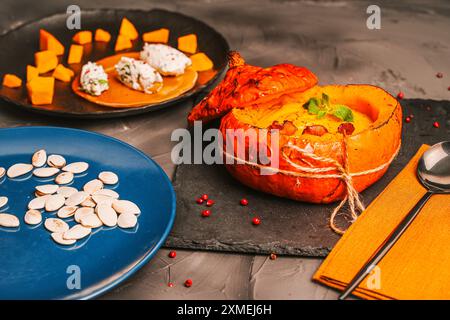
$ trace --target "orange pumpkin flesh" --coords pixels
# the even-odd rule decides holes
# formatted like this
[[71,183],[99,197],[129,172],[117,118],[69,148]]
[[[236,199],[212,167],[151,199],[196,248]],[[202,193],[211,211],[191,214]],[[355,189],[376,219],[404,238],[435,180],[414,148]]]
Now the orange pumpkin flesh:
[[[343,166],[345,161],[344,136],[338,129],[342,122],[332,119],[317,120],[305,115],[303,110],[296,116],[295,112],[279,113],[285,105],[296,104],[300,106],[311,98],[326,93],[331,99],[332,103],[344,104],[352,109],[355,115],[354,125],[356,130],[345,139],[350,173],[366,171],[380,166],[388,162],[394,156],[400,145],[402,116],[401,107],[396,99],[380,88],[368,85],[354,85],[340,86],[336,85],[321,87],[317,86],[303,92],[285,94],[270,101],[239,109],[235,108],[222,119],[220,129],[224,138],[224,152],[227,144],[226,129],[242,129],[246,131],[250,129],[265,129],[274,121],[281,123],[290,117],[294,119],[293,123],[299,125],[303,123],[305,127],[316,123],[324,126],[329,131],[321,136],[310,134],[303,134],[304,128],[300,127],[285,134],[281,132],[279,142],[280,148],[290,143],[300,148],[309,150],[316,155],[337,160]],[[329,203],[345,198],[346,190],[344,182],[337,178],[327,178],[323,179],[300,177],[283,173],[278,173],[271,175],[261,175],[259,167],[249,164],[226,164],[228,171],[243,184],[261,191],[296,200],[317,203]],[[387,171],[387,166],[377,172],[353,177],[353,185],[359,193],[378,180]],[[308,158],[299,152],[291,149],[283,149],[291,161],[300,165],[310,164],[317,168],[325,167],[329,165]],[[280,150],[279,169],[291,172],[301,172],[284,159]],[[269,132],[267,138],[270,146],[271,137]],[[246,154],[248,154],[250,145],[246,145]],[[304,122],[302,117],[309,121]]]
[[105,71],[108,75],[109,85],[109,89],[98,96],[93,96],[85,92],[80,89],[80,82],[79,75],[72,81],[72,90],[78,95],[85,99],[97,104],[109,107],[121,108],[132,107],[139,107],[147,105],[154,104],[170,100],[192,89],[196,83],[197,79],[197,72],[190,68],[186,69],[185,73],[176,77],[163,77],[163,86],[160,91],[154,94],[147,94],[143,92],[131,89],[123,84],[117,79],[116,72],[114,67],[122,56],[132,57],[139,60],[139,52],[127,53],[114,55],[97,61],[96,63],[103,66]]

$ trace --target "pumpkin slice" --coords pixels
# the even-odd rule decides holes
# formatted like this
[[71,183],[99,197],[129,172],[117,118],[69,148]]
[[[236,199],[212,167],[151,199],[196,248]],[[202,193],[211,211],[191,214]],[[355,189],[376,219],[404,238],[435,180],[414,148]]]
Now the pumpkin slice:
[[43,50],[45,51],[40,51],[35,53],[35,64],[40,74],[45,73],[54,69],[55,69],[58,64],[58,58],[55,52],[53,51],[47,50]]
[[84,50],[82,45],[78,45],[72,44],[69,51],[68,62],[68,64],[71,64],[80,63],[82,59],[83,54],[83,50]]
[[73,36],[72,40],[76,43],[82,45],[87,44],[92,42],[92,32],[90,31],[79,31]]
[[223,81],[217,86],[197,105],[193,108],[188,117],[188,121],[192,124],[196,120],[206,121],[223,116],[232,109],[238,107],[242,107],[276,98],[282,94],[292,92],[302,92],[316,85],[318,80],[315,75],[306,68],[288,64],[281,64],[266,68],[259,67],[246,64],[244,60],[237,51],[229,53],[229,68]]
[[119,36],[117,38],[115,46],[115,51],[119,51],[127,49],[132,48],[133,45],[130,39],[126,36],[119,34]]
[[197,49],[197,36],[194,34],[187,34],[189,35],[182,36],[178,38],[178,49],[184,52],[193,54],[196,53]]
[[108,75],[109,89],[105,91],[99,96],[92,96],[80,89],[79,79],[79,75],[72,81],[72,89],[76,94],[85,99],[97,104],[109,107],[120,108],[139,107],[157,104],[174,99],[190,90],[195,86],[197,79],[197,72],[189,67],[184,74],[176,77],[163,77],[163,86],[157,93],[149,94],[129,88],[121,83],[117,77],[117,73],[114,67],[121,58],[125,56],[130,58],[139,59],[139,52],[134,52],[130,53],[123,53],[111,56],[100,60],[95,63],[102,65],[105,71]]
[[144,42],[157,43],[168,43],[169,37],[169,33],[170,33],[169,29],[165,28],[161,28],[161,29],[156,30],[145,33],[144,33],[142,37]]
[[96,42],[109,42],[111,38],[111,34],[107,31],[99,28],[99,29],[96,30],[94,39],[95,39]]
[[40,29],[40,49],[41,51],[48,50],[53,51],[58,55],[63,55],[65,50],[65,49],[61,42],[49,32],[43,29]]
[[32,80],[34,78],[39,76],[39,72],[37,68],[33,66],[29,65],[27,65],[26,70],[26,81],[28,82]]
[[121,25],[119,31],[119,35],[121,35],[127,37],[128,39],[135,40],[138,38],[139,34],[137,30],[133,24],[128,19],[124,17],[122,20]]
[[3,86],[11,88],[17,88],[21,86],[22,84],[22,80],[17,76],[13,74],[5,74],[3,80]]
[[40,105],[51,104],[53,100],[54,90],[54,85],[55,79],[52,77],[36,77],[27,83],[28,96],[32,104],[36,105]]
[[70,82],[71,78],[75,75],[74,74],[73,70],[70,69],[65,67],[61,64],[59,64],[55,69],[52,75],[54,78],[64,82]]
[[213,68],[213,63],[209,57],[204,53],[200,52],[190,56],[191,62],[192,60],[192,68],[198,72],[205,71],[209,70]]

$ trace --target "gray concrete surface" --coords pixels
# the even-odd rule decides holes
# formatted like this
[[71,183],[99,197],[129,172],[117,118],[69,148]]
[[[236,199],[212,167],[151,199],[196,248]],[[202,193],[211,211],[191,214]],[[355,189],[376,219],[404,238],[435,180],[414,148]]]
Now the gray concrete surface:
[[[368,83],[380,85],[394,94],[401,89],[408,98],[450,99],[450,62],[450,2],[444,0],[378,1],[382,11],[382,30],[367,30],[365,9],[373,1],[342,1],[198,0],[169,1],[77,0],[44,0],[39,2],[26,0],[2,0],[0,4],[0,34],[23,23],[51,13],[64,12],[69,4],[77,4],[84,8],[135,8],[148,9],[156,7],[177,11],[202,19],[224,34],[233,49],[239,50],[250,63],[266,66],[286,62],[307,66],[317,74],[321,83]],[[129,280],[103,297],[109,299],[335,299],[338,293],[311,282],[311,276],[321,263],[321,259],[281,258],[273,261],[261,256],[184,251],[179,251],[176,260],[167,258],[168,250],[163,249],[156,257]],[[142,116],[115,120],[73,121],[49,118],[26,113],[0,102],[0,127],[47,124],[82,128],[108,134],[128,142],[152,156],[171,176],[174,167],[170,160],[170,134],[174,128],[185,126],[185,115],[195,102],[190,100],[182,105]],[[187,277],[193,279],[194,285],[189,289],[181,285]],[[169,268],[175,287],[167,287]],[[435,78],[437,72],[445,73],[443,79]]]

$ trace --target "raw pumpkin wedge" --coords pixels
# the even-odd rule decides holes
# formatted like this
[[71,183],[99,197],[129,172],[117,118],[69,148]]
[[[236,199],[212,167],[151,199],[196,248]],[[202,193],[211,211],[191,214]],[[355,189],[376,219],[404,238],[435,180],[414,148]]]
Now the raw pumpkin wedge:
[[17,88],[21,86],[22,84],[22,80],[17,76],[13,74],[5,74],[3,80],[3,86],[11,88]]
[[34,78],[39,76],[39,72],[37,68],[33,66],[29,65],[27,65],[26,72],[26,81],[28,82],[32,80]]
[[55,52],[50,50],[43,50],[45,51],[40,51],[35,53],[35,64],[40,74],[45,73],[54,69],[55,69],[58,64],[58,58]]
[[52,77],[36,77],[27,83],[28,95],[30,100],[33,105],[40,105],[51,104],[53,100],[55,79]]
[[83,46],[74,44],[72,44],[69,51],[68,62],[68,64],[72,64],[79,63],[81,62],[83,54]]
[[122,20],[121,25],[119,31],[119,35],[121,35],[127,37],[128,39],[135,40],[138,38],[139,34],[137,30],[133,24],[126,18],[124,17]]
[[111,39],[111,35],[108,31],[99,28],[95,31],[95,35],[94,38],[96,42],[109,42]]
[[70,82],[71,79],[74,75],[74,71],[73,71],[70,69],[65,67],[61,64],[59,64],[55,69],[52,75],[54,78],[64,82]]
[[178,38],[178,48],[179,50],[184,52],[193,54],[196,53],[197,49],[197,36],[194,34],[187,34],[189,35],[182,36]]
[[119,51],[127,49],[132,48],[133,45],[129,37],[119,34],[116,41],[115,47],[115,51]]
[[40,45],[40,49],[41,51],[48,50],[53,51],[58,55],[63,55],[65,50],[65,49],[61,42],[49,32],[43,29],[40,29],[40,39],[39,41]]
[[79,31],[73,36],[72,40],[76,43],[82,45],[87,44],[92,42],[92,32],[90,31]]
[[211,60],[205,53],[200,52],[188,57],[191,59],[192,63],[192,68],[196,71],[198,72],[205,71],[209,70],[213,68],[213,63]]
[[144,33],[142,37],[144,42],[157,43],[167,43],[169,39],[169,35],[170,33],[169,29],[165,28],[160,29]]

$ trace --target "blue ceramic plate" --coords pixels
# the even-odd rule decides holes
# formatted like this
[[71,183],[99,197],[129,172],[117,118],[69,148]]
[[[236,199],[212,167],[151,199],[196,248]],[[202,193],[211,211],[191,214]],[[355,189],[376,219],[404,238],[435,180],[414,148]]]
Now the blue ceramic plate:
[[[55,243],[43,225],[31,226],[24,223],[23,218],[28,203],[33,197],[35,185],[52,183],[51,179],[36,178],[30,174],[20,178],[12,179],[6,177],[0,178],[0,196],[6,196],[10,199],[6,207],[0,208],[0,212],[6,212],[16,215],[21,221],[20,227],[14,229],[0,228],[0,299],[87,299],[95,297],[107,291],[127,278],[146,263],[156,252],[164,242],[172,226],[175,215],[175,196],[171,183],[160,167],[152,160],[134,147],[113,138],[90,132],[65,128],[45,127],[20,127],[22,128],[0,129],[0,166],[7,168],[16,162],[30,163],[32,154],[37,150],[43,148],[50,154],[62,154],[68,162],[85,161],[90,164],[89,172],[77,176],[71,185],[80,189],[88,181],[96,178],[99,172],[107,170],[116,172],[120,180],[118,184],[110,187],[119,193],[122,199],[127,199],[137,203],[142,212],[138,218],[138,225],[133,229],[126,229],[103,227],[94,230],[91,235],[70,246],[62,246]],[[55,216],[57,214],[43,212],[43,218]],[[70,226],[76,223],[72,219],[66,219]]]

